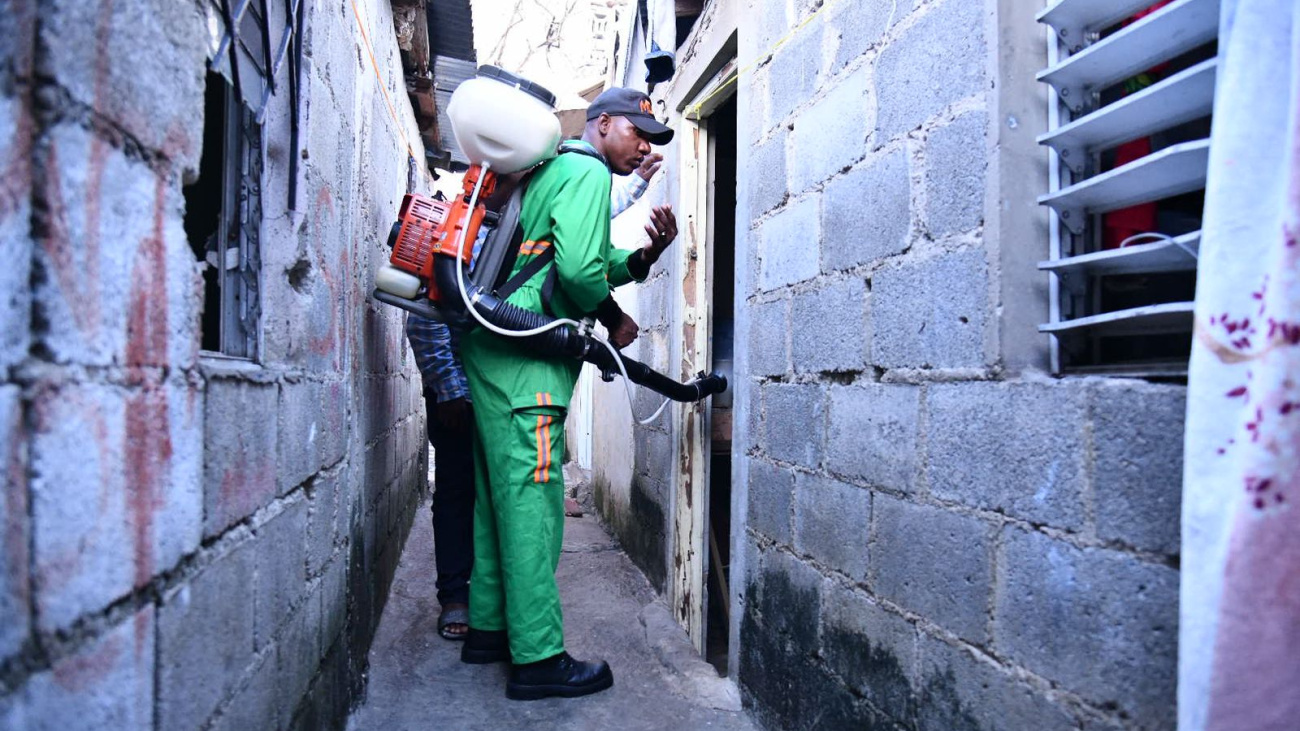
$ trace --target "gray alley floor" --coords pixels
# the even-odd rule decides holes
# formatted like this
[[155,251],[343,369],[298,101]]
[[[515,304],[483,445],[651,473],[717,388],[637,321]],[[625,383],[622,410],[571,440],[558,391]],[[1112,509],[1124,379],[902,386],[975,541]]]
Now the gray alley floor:
[[444,640],[435,633],[438,605],[435,598],[432,535],[426,504],[420,513],[404,551],[370,656],[371,670],[366,700],[349,721],[349,731],[388,731],[412,729],[494,729],[520,728],[611,729],[713,729],[751,731],[755,727],[739,709],[734,686],[717,678],[711,667],[697,657],[643,576],[591,516],[568,519],[558,576],[563,604],[568,649],[575,657],[608,659],[615,676],[614,688],[587,698],[516,702],[504,698],[506,666],[472,666],[459,663],[459,644]]

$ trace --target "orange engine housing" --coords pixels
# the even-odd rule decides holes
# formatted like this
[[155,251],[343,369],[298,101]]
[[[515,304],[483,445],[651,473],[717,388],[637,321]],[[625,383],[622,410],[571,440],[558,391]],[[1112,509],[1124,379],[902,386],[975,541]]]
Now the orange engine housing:
[[473,245],[486,212],[485,204],[478,202],[471,208],[470,201],[479,176],[483,178],[479,201],[489,196],[495,187],[495,174],[483,171],[477,166],[472,166],[465,175],[463,195],[453,202],[440,201],[418,194],[406,194],[398,215],[399,231],[393,243],[390,262],[394,267],[419,277],[426,286],[429,300],[441,301],[433,276],[434,255],[460,257],[469,265],[473,255]]

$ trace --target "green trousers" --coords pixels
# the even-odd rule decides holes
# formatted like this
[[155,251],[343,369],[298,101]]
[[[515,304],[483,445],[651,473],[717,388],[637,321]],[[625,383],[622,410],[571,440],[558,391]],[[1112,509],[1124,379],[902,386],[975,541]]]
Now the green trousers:
[[534,391],[532,403],[471,367],[467,370],[475,403],[476,437],[475,451],[474,564],[470,586],[470,625],[477,630],[507,630],[514,663],[533,663],[564,651],[562,614],[555,574],[561,550],[564,520],[563,505],[564,410],[549,391]]

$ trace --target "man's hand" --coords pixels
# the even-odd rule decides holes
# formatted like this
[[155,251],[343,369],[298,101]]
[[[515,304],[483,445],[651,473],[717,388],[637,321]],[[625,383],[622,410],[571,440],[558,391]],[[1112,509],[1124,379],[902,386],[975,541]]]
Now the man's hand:
[[616,327],[609,330],[609,340],[616,348],[621,349],[626,347],[632,343],[638,335],[639,331],[638,325],[625,313],[621,313],[621,317]]
[[652,152],[644,157],[636,172],[641,178],[648,182],[659,169],[662,165],[663,155],[659,153]]
[[654,206],[651,212],[651,221],[644,227],[651,241],[643,247],[641,255],[649,265],[655,263],[663,252],[672,242],[678,233],[676,221],[671,205]]
[[445,429],[473,429],[470,419],[470,404],[465,398],[457,398],[447,401],[437,403],[437,415],[440,425]]

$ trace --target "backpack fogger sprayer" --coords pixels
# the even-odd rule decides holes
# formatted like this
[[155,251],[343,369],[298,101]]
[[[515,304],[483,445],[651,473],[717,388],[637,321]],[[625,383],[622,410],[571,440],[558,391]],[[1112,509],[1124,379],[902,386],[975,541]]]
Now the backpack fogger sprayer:
[[[493,193],[498,175],[525,171],[557,154],[561,128],[554,112],[555,96],[544,88],[491,66],[482,66],[476,77],[463,82],[453,94],[448,109],[455,137],[472,164],[465,175],[463,192],[454,201],[441,201],[415,194],[406,194],[388,240],[392,252],[389,263],[378,270],[373,297],[379,301],[461,328],[480,326],[502,336],[517,338],[527,347],[541,355],[571,357],[595,364],[609,381],[614,373],[676,401],[697,401],[727,389],[725,376],[700,372],[694,380],[682,384],[622,354],[591,332],[591,325],[528,311],[505,301],[516,282],[502,282],[514,264],[520,240],[517,230],[523,185],[516,189],[499,214],[487,211],[480,199]],[[494,227],[475,258],[473,248],[480,228],[486,222]],[[466,272],[472,259],[475,264],[472,275]]]

